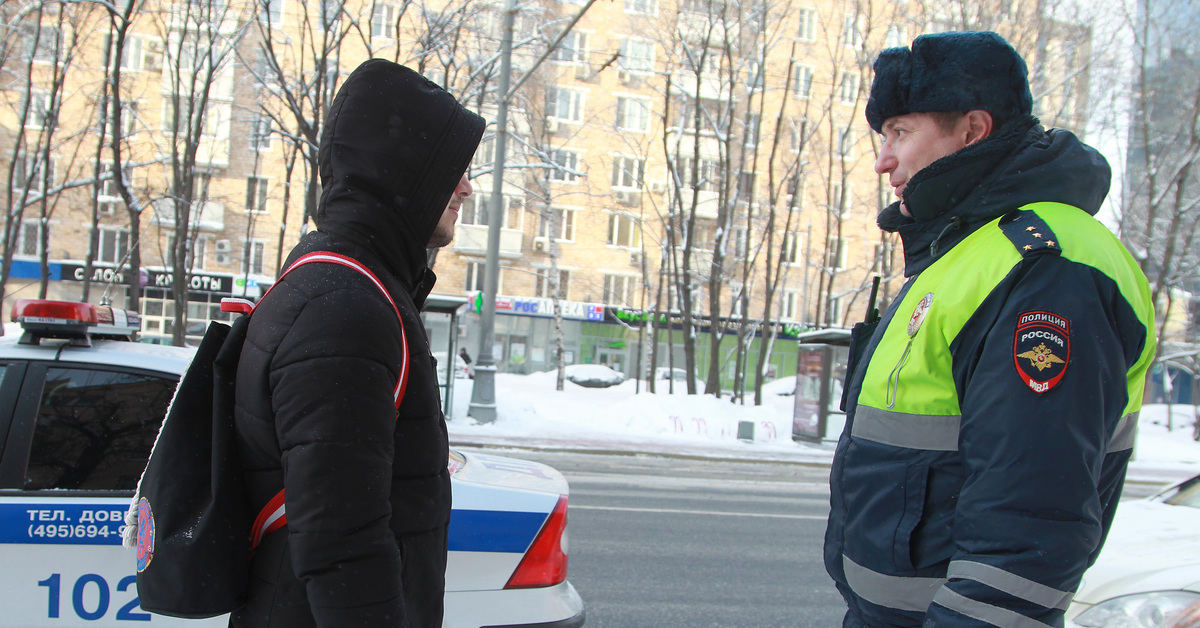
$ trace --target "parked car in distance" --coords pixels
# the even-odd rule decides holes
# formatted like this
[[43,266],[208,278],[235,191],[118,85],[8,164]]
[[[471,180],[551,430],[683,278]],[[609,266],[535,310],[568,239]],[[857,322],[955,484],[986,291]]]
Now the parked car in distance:
[[599,364],[573,364],[565,367],[565,379],[583,387],[592,388],[604,388],[620,384],[625,380],[624,374],[605,365]]
[[[119,626],[152,621],[155,626],[226,626],[227,617],[187,621],[146,613],[140,608],[136,584],[136,553],[121,546],[125,514],[178,381],[195,350],[127,341],[139,326],[136,314],[85,304],[21,300],[13,313],[25,325],[0,338],[0,566],[0,625],[27,627],[72,626]],[[451,449],[447,463],[452,477],[453,508],[450,526],[444,628],[515,626],[574,628],[584,624],[583,603],[567,577],[567,482],[559,472],[543,464]]]
[[1097,561],[1084,575],[1082,584],[1067,612],[1067,628],[1197,628],[1200,606],[1200,476],[1196,476],[1144,500],[1132,500],[1119,505],[1106,543]]

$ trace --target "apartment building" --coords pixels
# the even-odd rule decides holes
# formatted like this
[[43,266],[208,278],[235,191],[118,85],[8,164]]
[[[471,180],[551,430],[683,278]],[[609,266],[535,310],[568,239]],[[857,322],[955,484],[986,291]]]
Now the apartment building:
[[[883,305],[902,284],[899,247],[873,223],[892,193],[873,171],[876,141],[863,117],[871,63],[880,48],[905,44],[922,32],[977,26],[1004,32],[1038,66],[1040,109],[1047,123],[1082,128],[1085,76],[1074,70],[1086,54],[1086,29],[1034,18],[1020,2],[979,2],[942,14],[914,3],[819,0],[794,5],[683,0],[621,0],[591,4],[567,35],[564,27],[586,5],[573,1],[522,5],[514,23],[514,79],[529,74],[509,102],[509,137],[501,205],[496,354],[502,370],[539,371],[554,364],[554,304],[561,305],[567,362],[609,363],[633,375],[655,342],[679,356],[678,339],[647,337],[646,320],[665,330],[691,323],[707,344],[714,329],[777,337],[768,365],[777,376],[795,371],[794,333],[809,327],[850,325],[864,313],[873,278],[880,277]],[[186,289],[188,334],[200,333],[224,295],[258,296],[272,281],[282,257],[308,227],[320,192],[311,167],[325,108],[341,79],[366,57],[385,57],[412,66],[494,120],[498,109],[498,51],[504,23],[502,2],[403,4],[352,0],[146,0],[122,38],[105,12],[67,3],[7,14],[12,53],[4,58],[0,164],[8,166],[12,248],[5,299],[36,295],[44,281],[51,297],[80,298],[90,277],[89,299],[129,300],[131,237],[139,241],[138,275],[146,335],[168,337],[177,323],[175,293]],[[439,294],[476,301],[483,285],[495,146],[491,128],[471,167],[476,193],[464,208],[455,242],[435,255]],[[112,124],[116,68],[120,69],[124,179],[137,209],[131,212],[112,176]],[[478,333],[468,313],[458,342],[474,354]],[[188,273],[174,277],[181,256]],[[1055,46],[1073,54],[1041,54]]]

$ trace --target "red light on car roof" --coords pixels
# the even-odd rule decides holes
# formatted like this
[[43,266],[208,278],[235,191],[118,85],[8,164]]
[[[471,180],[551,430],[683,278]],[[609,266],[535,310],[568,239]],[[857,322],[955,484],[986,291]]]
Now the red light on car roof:
[[568,496],[562,495],[504,589],[543,587],[552,586],[563,582],[567,576],[568,554],[566,530]]
[[94,324],[98,322],[94,307],[86,303],[45,300],[39,299],[18,299],[13,307],[11,317],[12,321],[17,322],[56,323],[73,323]]

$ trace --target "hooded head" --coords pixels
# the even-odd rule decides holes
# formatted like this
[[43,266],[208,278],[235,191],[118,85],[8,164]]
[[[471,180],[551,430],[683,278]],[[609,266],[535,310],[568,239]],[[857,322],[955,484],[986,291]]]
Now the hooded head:
[[991,32],[960,32],[923,35],[913,41],[911,48],[892,48],[882,51],[874,64],[875,75],[866,109],[866,117],[872,129],[879,133],[886,119],[909,113],[987,111],[993,118],[993,128],[998,128],[1010,119],[1031,114],[1032,104],[1027,67],[1021,56],[1000,36]]
[[332,102],[319,147],[319,164],[323,191],[316,222],[319,230],[342,235],[372,250],[402,278],[411,280],[420,274],[426,265],[426,246],[458,182],[467,169],[486,127],[483,118],[463,107],[445,90],[408,68],[379,58],[363,62],[347,79]]

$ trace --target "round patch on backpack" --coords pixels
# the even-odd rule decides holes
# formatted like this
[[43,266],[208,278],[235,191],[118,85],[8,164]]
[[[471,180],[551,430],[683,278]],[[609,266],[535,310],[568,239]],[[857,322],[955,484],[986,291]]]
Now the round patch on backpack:
[[144,497],[139,500],[138,509],[137,560],[137,570],[140,574],[147,568],[153,557],[155,537],[154,518],[149,501]]

